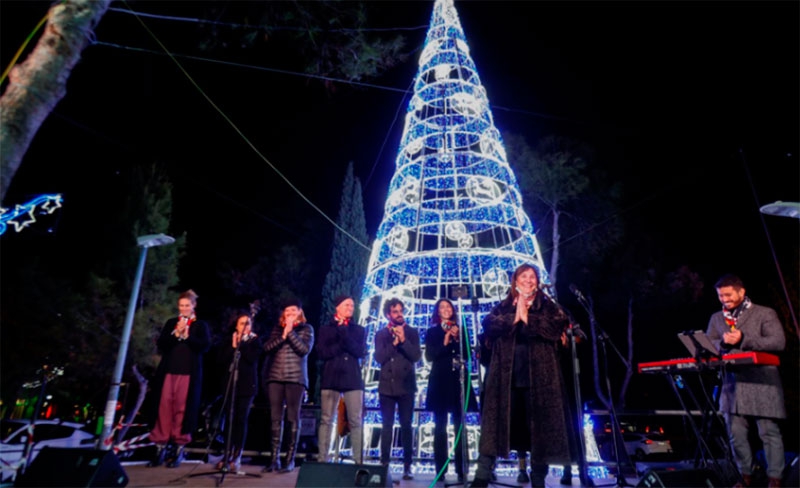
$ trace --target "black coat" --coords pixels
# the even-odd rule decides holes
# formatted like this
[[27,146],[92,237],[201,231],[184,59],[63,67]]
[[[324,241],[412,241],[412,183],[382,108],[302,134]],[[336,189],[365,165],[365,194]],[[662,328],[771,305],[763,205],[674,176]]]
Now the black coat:
[[[425,358],[431,365],[427,389],[426,404],[426,409],[430,411],[443,411],[452,412],[461,408],[461,372],[458,366],[459,356],[459,345],[464,345],[463,331],[459,332],[463,335],[457,343],[452,341],[445,347],[444,342],[445,332],[441,325],[437,324],[430,327],[427,331],[425,341]],[[470,377],[469,372],[465,371],[464,393],[468,395],[468,411],[477,411],[477,404],[474,392],[470,384]],[[464,360],[468,357],[463,347],[461,353]]]
[[378,389],[379,394],[391,396],[401,396],[409,394],[413,394],[417,391],[416,376],[416,364],[421,358],[421,351],[419,334],[416,329],[406,324],[404,325],[406,342],[393,346],[393,335],[388,327],[381,328],[375,335],[375,349],[374,356],[376,361],[381,365]]
[[366,336],[364,327],[355,323],[350,323],[346,325],[339,325],[337,321],[332,320],[320,328],[317,343],[317,355],[319,360],[323,361],[321,372],[321,389],[335,390],[340,392],[364,389],[364,381],[362,376],[361,359],[366,356]]
[[528,420],[531,434],[531,456],[533,464],[555,463],[560,464],[570,463],[570,454],[567,425],[569,412],[558,353],[561,334],[570,323],[566,315],[556,304],[539,292],[529,310],[527,325],[522,322],[514,323],[516,307],[508,297],[496,306],[485,318],[482,325],[488,341],[491,345],[491,360],[484,386],[485,390],[481,414],[481,433],[479,450],[482,455],[508,457],[512,423],[523,419],[510,419],[511,407],[510,403],[512,372],[517,332],[525,334],[528,344],[530,393],[528,409],[532,414]]
[[314,345],[314,331],[312,326],[306,322],[295,327],[288,334],[285,340],[282,336],[283,328],[277,325],[273,328],[269,337],[263,346],[268,357],[264,364],[263,381],[266,384],[270,382],[296,383],[308,388],[308,377],[307,358]]
[[[249,339],[250,340],[240,342],[239,347],[240,356],[237,367],[236,386],[235,395],[241,397],[254,397],[258,391],[258,368],[262,351],[262,344],[260,338],[256,336]],[[230,369],[233,364],[234,354],[236,350],[232,347],[231,339],[229,337],[225,344],[220,347],[218,362],[220,367],[224,367],[228,373],[225,377],[225,382],[222,386],[223,394],[227,392],[228,385],[230,381]]]
[[152,406],[155,410],[152,418],[156,419],[170,355],[175,347],[182,342],[189,346],[191,353],[190,385],[187,397],[181,432],[185,434],[193,433],[197,425],[200,410],[203,380],[203,356],[209,349],[211,345],[211,338],[208,325],[205,321],[197,320],[191,323],[188,339],[181,341],[172,334],[178,321],[177,317],[167,320],[160,333],[157,343],[158,350],[162,357],[157,368],[151,391],[156,394]]

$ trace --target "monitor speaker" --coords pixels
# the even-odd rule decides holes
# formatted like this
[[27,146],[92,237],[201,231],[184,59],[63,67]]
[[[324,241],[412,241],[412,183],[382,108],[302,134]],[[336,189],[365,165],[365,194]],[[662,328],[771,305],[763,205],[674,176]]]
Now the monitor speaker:
[[22,475],[18,475],[13,486],[28,487],[123,487],[128,484],[129,479],[113,451],[88,448],[65,448],[43,447]]
[[296,483],[296,488],[314,488],[323,487],[327,488],[378,487],[392,487],[392,481],[388,466],[356,464],[341,464],[310,462],[304,462],[300,468]]
[[706,469],[688,469],[684,470],[649,470],[641,477],[637,487],[658,488],[705,488],[724,487],[718,477],[713,471]]

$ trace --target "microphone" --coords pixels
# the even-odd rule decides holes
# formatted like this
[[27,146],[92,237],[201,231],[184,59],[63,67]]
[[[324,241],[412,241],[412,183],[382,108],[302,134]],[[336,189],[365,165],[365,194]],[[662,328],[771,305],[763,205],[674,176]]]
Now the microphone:
[[569,285],[569,289],[580,301],[584,301],[584,302],[588,301],[581,291],[577,288],[577,287],[574,283]]
[[587,335],[586,334],[578,323],[571,322],[569,326],[569,328],[574,336],[580,337],[580,338],[584,339],[588,339]]

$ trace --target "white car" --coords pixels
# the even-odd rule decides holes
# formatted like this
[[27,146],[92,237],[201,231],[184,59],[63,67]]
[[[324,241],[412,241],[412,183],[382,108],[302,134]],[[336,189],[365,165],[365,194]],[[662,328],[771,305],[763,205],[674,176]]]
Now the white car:
[[623,434],[623,441],[628,455],[638,460],[642,460],[649,456],[659,454],[671,454],[673,451],[670,441],[662,434],[653,432],[649,433],[637,433],[629,432]]
[[[87,426],[79,423],[54,420],[40,420],[35,422],[34,431],[34,441],[30,459],[33,460],[42,448],[46,446],[66,448],[92,447],[96,442],[97,436],[91,432]],[[31,420],[15,419],[0,419],[0,481],[5,481],[15,477],[28,437],[28,426]]]

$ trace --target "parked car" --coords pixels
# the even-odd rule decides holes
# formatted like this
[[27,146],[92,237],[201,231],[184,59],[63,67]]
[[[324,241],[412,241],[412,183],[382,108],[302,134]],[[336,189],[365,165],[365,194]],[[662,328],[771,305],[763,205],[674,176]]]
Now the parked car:
[[663,434],[655,432],[645,433],[625,432],[622,436],[626,451],[628,455],[638,460],[642,460],[651,455],[666,454],[671,454],[673,451],[670,441]]
[[[42,448],[46,446],[66,448],[90,447],[96,444],[97,436],[86,426],[79,423],[54,420],[37,420],[34,427],[34,441],[30,459],[33,460]],[[14,478],[28,439],[28,427],[31,421],[27,419],[0,419],[0,481],[5,481]]]

